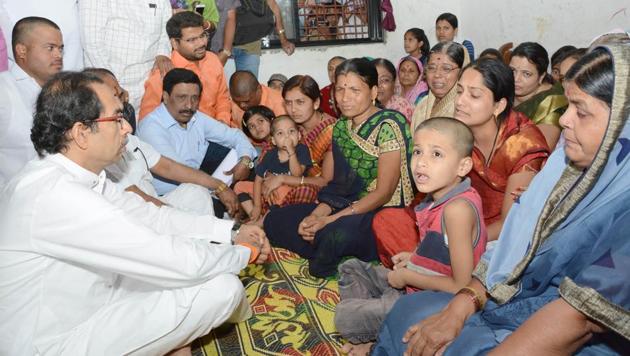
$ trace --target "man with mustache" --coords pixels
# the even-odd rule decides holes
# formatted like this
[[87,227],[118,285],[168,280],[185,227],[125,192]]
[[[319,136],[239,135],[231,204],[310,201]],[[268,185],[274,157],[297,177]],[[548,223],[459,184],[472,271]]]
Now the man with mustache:
[[89,73],[66,72],[55,75],[44,85],[38,98],[31,136],[34,147],[41,159],[30,161],[0,192],[0,355],[164,355],[177,348],[178,355],[191,354],[189,343],[226,321],[241,321],[250,314],[243,287],[237,275],[249,263],[263,263],[270,252],[268,240],[260,228],[250,225],[236,226],[233,222],[206,215],[193,215],[165,206],[159,208],[133,194],[120,190],[106,178],[104,168],[120,159],[131,127],[122,115],[122,105],[112,89],[97,77]]
[[[123,114],[132,127],[131,133],[127,136],[126,149],[121,158],[115,163],[105,168],[108,177],[121,189],[136,193],[146,201],[159,206],[166,205],[189,212],[200,214],[214,214],[213,199],[211,192],[220,188],[224,183],[202,171],[191,168],[161,155],[150,145],[135,136],[135,116],[127,111],[134,109],[128,102],[128,96],[126,90],[121,87],[116,77],[109,70],[102,68],[87,68],[83,72],[97,75],[107,85],[114,90],[115,95],[119,98],[123,105]],[[226,208],[229,215],[233,216],[238,210],[239,203],[236,194],[229,188],[215,195]],[[152,183],[153,179],[152,173],[174,182],[181,183],[178,187],[167,194],[159,198]]]
[[[175,68],[183,68],[193,71],[201,80],[204,89],[199,102],[199,110],[210,117],[229,125],[231,121],[231,103],[222,64],[218,57],[214,53],[206,51],[208,40],[207,34],[204,30],[204,18],[195,12],[185,11],[173,15],[166,25],[166,30],[173,48],[171,59]],[[142,120],[160,105],[163,90],[162,85],[162,76],[158,70],[153,70],[145,84],[145,92],[141,102],[139,119]]]
[[[138,124],[138,137],[152,146],[162,155],[192,168],[201,170],[209,174],[215,173],[220,164],[225,167],[230,168],[226,174],[231,174],[234,181],[242,180],[248,176],[253,165],[252,160],[257,156],[257,152],[243,132],[239,129],[229,127],[223,123],[216,120],[197,110],[206,88],[195,73],[187,69],[175,68],[164,77],[163,84],[163,103]],[[176,188],[172,181],[159,177],[154,177],[153,184],[159,195],[164,195]],[[215,190],[216,195],[229,188],[224,184]],[[226,156],[216,147],[224,148],[231,152]]]
[[63,41],[60,29],[54,22],[42,17],[27,17],[18,21],[13,28],[12,35],[12,48],[15,61],[7,71],[0,73],[0,189],[30,160],[37,157],[30,138],[30,130],[32,125],[35,102],[43,84],[62,69],[63,61]]

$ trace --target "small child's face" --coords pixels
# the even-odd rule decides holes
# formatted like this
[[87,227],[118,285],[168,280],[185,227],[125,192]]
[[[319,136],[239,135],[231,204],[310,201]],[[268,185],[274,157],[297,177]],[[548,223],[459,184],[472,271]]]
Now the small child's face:
[[259,114],[255,114],[247,120],[247,127],[251,135],[254,139],[258,141],[262,141],[268,138],[270,134],[270,122],[266,118]]
[[296,146],[300,138],[300,134],[295,123],[291,120],[287,119],[276,123],[274,132],[272,135],[272,143],[280,148],[284,148],[289,145],[292,147]]
[[461,157],[455,146],[454,137],[436,130],[427,128],[416,132],[414,136],[414,143],[411,161],[411,171],[416,186],[420,192],[431,194],[434,199],[439,199],[459,183],[461,178],[469,173],[471,161],[470,157]]

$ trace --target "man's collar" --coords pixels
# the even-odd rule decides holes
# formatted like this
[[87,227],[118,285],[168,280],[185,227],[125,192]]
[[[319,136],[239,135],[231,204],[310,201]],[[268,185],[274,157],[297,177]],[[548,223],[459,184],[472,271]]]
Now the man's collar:
[[102,193],[102,187],[105,180],[105,171],[101,171],[99,175],[96,174],[84,168],[61,153],[56,153],[58,154],[49,155],[44,158],[61,166],[69,172],[74,177],[76,182],[89,188]]
[[207,52],[205,57],[200,60],[196,62],[195,61],[191,61],[182,56],[177,50],[172,50],[171,59],[175,68],[183,68],[187,69],[195,67],[199,64],[200,64],[206,59],[207,55]]
[[24,81],[29,80],[34,81],[32,82],[38,86],[40,86],[39,85],[36,80],[23,70],[17,63],[10,61],[9,71],[11,72],[11,75],[15,78],[16,82]]

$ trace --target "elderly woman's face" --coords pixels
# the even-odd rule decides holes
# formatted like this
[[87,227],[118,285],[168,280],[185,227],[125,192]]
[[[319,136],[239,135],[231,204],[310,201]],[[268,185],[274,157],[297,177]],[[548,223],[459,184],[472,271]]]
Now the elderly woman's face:
[[591,164],[602,142],[608,124],[610,113],[610,109],[605,102],[591,96],[583,91],[573,82],[565,82],[565,95],[569,102],[568,108],[560,119],[560,123],[564,130],[565,144],[564,149],[567,156],[574,165],[580,168],[586,168]]
[[399,72],[399,76],[400,84],[404,87],[412,87],[417,83],[420,73],[417,64],[410,60],[404,60],[400,65]]
[[451,90],[457,81],[460,67],[446,54],[442,53],[432,53],[429,58],[426,69],[427,83],[431,91],[436,98],[441,99]]

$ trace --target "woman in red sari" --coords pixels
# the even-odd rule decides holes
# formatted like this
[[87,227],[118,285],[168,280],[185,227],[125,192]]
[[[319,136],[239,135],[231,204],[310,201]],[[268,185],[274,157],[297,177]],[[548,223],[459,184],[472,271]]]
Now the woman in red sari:
[[[473,169],[470,174],[472,186],[478,191],[482,199],[484,218],[488,231],[488,242],[498,238],[504,220],[514,200],[511,193],[522,187],[526,187],[534,176],[541,168],[550,153],[544,137],[535,124],[522,114],[512,110],[514,99],[514,79],[510,69],[503,63],[495,59],[484,58],[467,66],[463,71],[456,86],[457,94],[455,101],[455,117],[468,125],[473,133],[475,144],[473,152]],[[391,256],[401,251],[411,251],[416,247],[418,239],[411,206],[404,209],[389,209],[381,211],[374,217],[373,226],[381,261],[387,266],[391,265]],[[489,70],[487,68],[501,66],[500,70]]]
[[333,173],[332,156],[332,131],[337,119],[320,111],[320,93],[318,85],[314,79],[307,75],[297,75],[290,78],[285,84],[282,92],[287,113],[297,125],[301,135],[301,140],[309,149],[313,165],[306,173],[304,177],[295,177],[287,175],[270,176],[263,181],[263,195],[268,195],[282,184],[295,187],[284,200],[283,206],[295,204],[314,202],[320,188],[328,183],[332,178]]
[[320,111],[325,113],[336,118],[338,118],[340,114],[336,106],[332,89],[334,86],[334,73],[337,66],[343,62],[347,58],[339,56],[335,56],[329,60],[328,64],[327,69],[328,76],[330,80],[330,84],[321,89],[320,94]]

